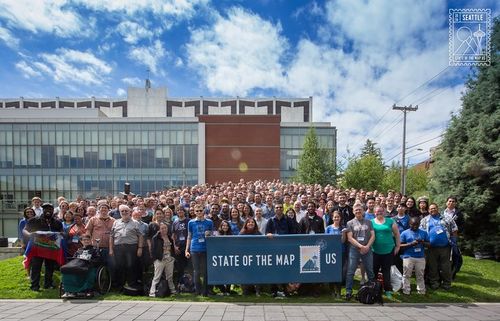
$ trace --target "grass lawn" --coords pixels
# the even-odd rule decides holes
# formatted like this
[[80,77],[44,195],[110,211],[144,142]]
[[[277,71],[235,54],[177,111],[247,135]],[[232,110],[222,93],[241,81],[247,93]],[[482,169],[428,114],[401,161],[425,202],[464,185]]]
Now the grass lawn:
[[[425,296],[414,294],[407,296],[397,292],[389,302],[414,303],[460,303],[483,302],[500,302],[500,263],[488,260],[476,260],[470,257],[464,257],[464,264],[450,291],[439,290],[435,291],[429,290]],[[59,298],[59,291],[55,289],[36,292],[29,291],[29,279],[22,265],[22,256],[0,261],[0,299],[52,299]],[[326,289],[324,294],[318,298],[293,296],[279,301],[275,300],[269,294],[264,294],[260,297],[251,296],[244,296],[237,294],[225,297],[213,296],[207,298],[186,294],[179,295],[174,298],[150,298],[145,296],[135,297],[126,296],[118,293],[111,293],[96,298],[107,300],[160,300],[165,301],[174,300],[179,301],[220,302],[285,303],[340,303],[346,301],[333,299]],[[55,282],[59,283],[60,276],[57,271],[54,276]],[[414,284],[412,290],[416,292]]]

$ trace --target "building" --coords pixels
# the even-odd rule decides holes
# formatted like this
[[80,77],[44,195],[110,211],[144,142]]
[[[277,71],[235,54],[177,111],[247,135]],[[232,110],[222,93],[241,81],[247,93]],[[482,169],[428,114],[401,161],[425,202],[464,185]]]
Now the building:
[[321,144],[332,151],[336,151],[336,128],[327,123],[312,123],[312,98],[297,99],[265,98],[261,99],[233,98],[168,98],[166,88],[129,88],[127,100],[97,98],[85,99],[0,99],[0,211],[7,208],[21,210],[28,200],[37,195],[48,201],[54,201],[60,194],[72,199],[79,195],[90,198],[100,195],[114,195],[123,190],[124,182],[130,182],[132,192],[144,195],[148,192],[162,189],[166,186],[176,186],[244,179],[288,179],[294,174],[305,134],[310,126],[315,126]]

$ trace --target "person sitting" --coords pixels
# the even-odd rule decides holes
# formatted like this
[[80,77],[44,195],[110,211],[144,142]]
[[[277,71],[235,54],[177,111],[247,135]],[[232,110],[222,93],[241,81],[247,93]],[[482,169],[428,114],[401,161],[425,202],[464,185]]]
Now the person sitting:
[[67,264],[63,265],[61,268],[62,282],[64,291],[63,298],[72,298],[78,296],[92,297],[93,295],[96,273],[95,265],[100,257],[99,252],[92,244],[90,235],[86,234],[80,237],[82,245],[75,253],[72,260]]

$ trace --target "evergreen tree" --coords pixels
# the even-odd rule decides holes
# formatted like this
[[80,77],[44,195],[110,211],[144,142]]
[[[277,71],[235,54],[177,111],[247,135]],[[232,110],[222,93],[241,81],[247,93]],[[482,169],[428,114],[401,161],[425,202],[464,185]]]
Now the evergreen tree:
[[380,148],[376,146],[377,144],[373,142],[369,139],[367,139],[367,140],[361,151],[361,157],[369,155],[372,155],[382,159],[382,155],[381,150]]
[[310,184],[320,184],[325,185],[335,181],[335,163],[333,162],[334,156],[331,152],[321,147],[318,140],[314,127],[311,126],[305,138],[302,153],[299,158],[296,179],[299,182]]
[[457,196],[466,219],[464,236],[468,247],[475,250],[484,250],[500,252],[500,104],[500,19],[496,18],[494,24],[491,43],[491,66],[487,66],[476,68],[473,76],[466,85],[467,90],[462,99],[462,109],[458,114],[453,116],[444,136],[440,149],[436,152],[434,165],[432,169],[431,190],[439,203],[443,205],[449,195]]

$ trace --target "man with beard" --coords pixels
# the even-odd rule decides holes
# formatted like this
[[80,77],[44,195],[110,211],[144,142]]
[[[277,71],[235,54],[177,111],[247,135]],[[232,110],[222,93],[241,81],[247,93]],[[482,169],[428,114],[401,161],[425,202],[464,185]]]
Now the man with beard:
[[338,211],[341,217],[341,221],[340,223],[341,227],[346,227],[348,221],[352,220],[354,218],[354,214],[352,209],[347,203],[347,195],[344,191],[338,195],[338,199],[339,203],[338,204],[334,206],[333,211]]
[[[41,207],[43,210],[42,216],[31,218],[27,223],[23,233],[26,239],[30,239],[33,233],[40,231],[63,232],[63,227],[61,222],[54,217],[54,208],[52,204],[48,203],[44,203]],[[53,260],[36,256],[31,258],[30,267],[30,276],[31,284],[30,289],[33,291],[39,291],[40,285],[40,276],[42,263],[45,262],[44,289],[54,288],[53,279],[53,273],[57,263]]]

